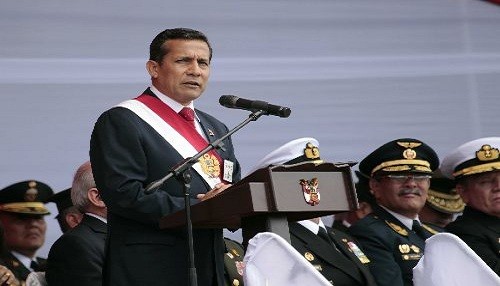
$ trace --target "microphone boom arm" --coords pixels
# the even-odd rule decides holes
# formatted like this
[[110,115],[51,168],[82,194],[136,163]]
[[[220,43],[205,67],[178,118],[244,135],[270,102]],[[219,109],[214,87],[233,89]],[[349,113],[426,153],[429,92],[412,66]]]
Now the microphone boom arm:
[[223,148],[223,141],[230,136],[252,121],[256,121],[260,116],[268,114],[262,110],[256,110],[251,113],[246,119],[220,138],[209,144],[202,150],[192,157],[187,158],[178,165],[170,170],[167,175],[160,179],[149,184],[145,189],[145,194],[151,194],[155,192],[162,184],[173,176],[177,177],[197,162],[199,158],[200,158],[211,150],[214,149]]

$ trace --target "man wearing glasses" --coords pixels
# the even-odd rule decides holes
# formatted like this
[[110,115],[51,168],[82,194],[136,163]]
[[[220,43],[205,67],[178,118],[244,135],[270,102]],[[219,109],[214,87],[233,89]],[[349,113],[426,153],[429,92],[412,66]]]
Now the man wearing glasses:
[[413,285],[412,279],[413,275],[412,270],[416,265],[423,254],[426,239],[437,232],[428,226],[422,224],[419,220],[418,214],[425,204],[432,174],[439,165],[439,160],[435,151],[422,141],[409,138],[402,138],[387,143],[375,150],[360,162],[359,167],[361,173],[369,179],[370,190],[374,196],[377,203],[373,212],[353,225],[350,229],[350,233],[358,240],[367,256],[371,260],[370,269],[378,285],[385,286]]

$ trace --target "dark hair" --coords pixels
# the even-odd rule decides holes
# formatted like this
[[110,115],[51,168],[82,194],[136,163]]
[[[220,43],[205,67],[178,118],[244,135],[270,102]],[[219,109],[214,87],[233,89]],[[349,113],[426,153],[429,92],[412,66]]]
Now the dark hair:
[[212,48],[206,36],[202,32],[195,30],[187,28],[174,28],[172,29],[167,29],[158,34],[153,40],[150,45],[150,55],[149,59],[156,62],[160,64],[163,58],[168,52],[168,51],[164,45],[165,42],[169,40],[181,39],[182,40],[199,40],[203,41],[208,45],[210,54],[208,59],[211,60],[212,56]]

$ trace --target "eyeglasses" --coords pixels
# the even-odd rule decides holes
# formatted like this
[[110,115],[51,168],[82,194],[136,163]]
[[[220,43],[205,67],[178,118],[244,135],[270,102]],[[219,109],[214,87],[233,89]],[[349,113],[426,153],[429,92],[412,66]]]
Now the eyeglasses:
[[404,183],[410,180],[413,180],[418,183],[423,182],[424,182],[430,179],[432,177],[429,175],[387,175],[384,177],[386,177],[396,182],[400,183]]

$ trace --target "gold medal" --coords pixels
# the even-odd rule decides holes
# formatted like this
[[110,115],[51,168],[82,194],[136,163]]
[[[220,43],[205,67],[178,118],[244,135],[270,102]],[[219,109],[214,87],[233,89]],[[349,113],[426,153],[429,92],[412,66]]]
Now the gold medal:
[[214,178],[219,177],[221,171],[220,164],[218,160],[214,155],[208,153],[204,155],[199,159],[199,162],[204,173],[208,175],[209,177]]
[[312,261],[314,260],[314,255],[312,253],[308,252],[307,251],[304,255],[304,257],[307,259],[305,260]]

